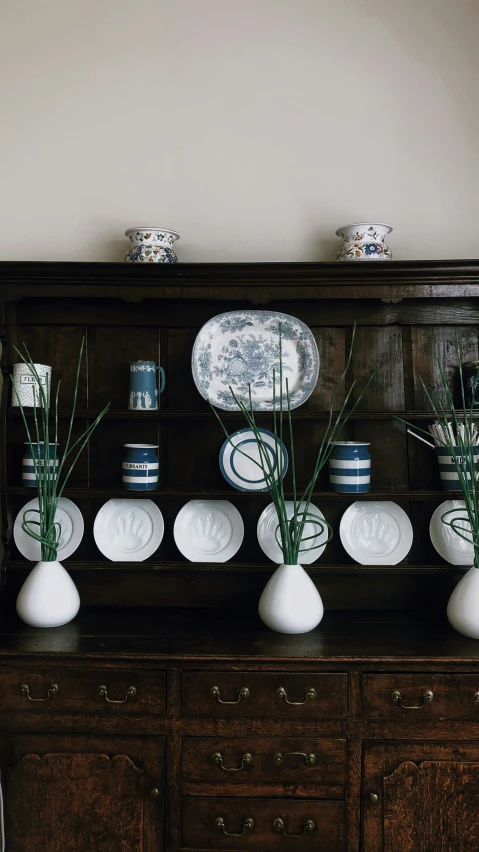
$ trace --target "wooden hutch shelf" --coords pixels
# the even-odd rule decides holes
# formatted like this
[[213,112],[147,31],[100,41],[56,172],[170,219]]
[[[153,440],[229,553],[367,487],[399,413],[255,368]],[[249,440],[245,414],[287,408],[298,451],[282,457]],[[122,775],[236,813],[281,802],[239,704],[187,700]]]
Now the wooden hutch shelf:
[[[479,358],[479,260],[305,264],[200,264],[0,263],[0,300],[3,306],[0,483],[3,553],[2,623],[0,627],[0,770],[5,798],[6,847],[13,852],[102,851],[209,852],[307,850],[314,852],[397,852],[477,849],[479,833],[479,643],[455,634],[444,620],[445,602],[466,568],[443,563],[429,541],[429,521],[437,505],[460,494],[441,490],[435,453],[408,434],[400,417],[426,428],[431,417],[419,377],[431,388],[440,387],[436,358],[446,362],[448,375],[454,381],[456,334],[466,360]],[[359,499],[399,501],[411,520],[415,539],[406,560],[395,566],[360,566],[349,560],[339,540],[340,517],[355,497],[329,492],[327,470],[322,471],[313,497],[335,533],[320,559],[306,568],[320,590],[327,615],[316,630],[301,636],[277,635],[259,623],[257,600],[272,572],[257,542],[255,525],[270,496],[229,489],[217,465],[223,432],[191,380],[191,349],[200,326],[217,313],[251,305],[285,311],[307,322],[314,333],[320,354],[320,379],[310,399],[294,413],[295,453],[299,481],[307,482],[334,386],[343,370],[354,321],[357,325],[354,355],[347,381],[362,383],[377,365],[374,381],[344,430],[344,439],[371,442],[372,490]],[[9,370],[23,341],[36,361],[52,365],[54,379],[61,379],[60,445],[65,438],[81,338],[87,341],[74,432],[93,419],[108,401],[112,406],[79,460],[65,495],[78,502],[86,530],[77,552],[66,561],[83,601],[79,616],[65,627],[41,630],[21,625],[14,614],[14,599],[29,570],[12,541],[12,521],[35,491],[21,486],[20,463],[25,437],[19,411],[10,405]],[[172,535],[175,516],[187,500],[204,497],[230,500],[244,517],[245,539],[233,562],[193,564],[180,559]],[[94,516],[109,497],[154,499],[165,518],[165,536],[156,554],[143,563],[103,560],[93,538]],[[160,485],[155,492],[126,492],[121,487],[122,445],[133,441],[159,445]],[[165,368],[167,381],[159,412],[128,412],[128,363],[140,359],[154,360]],[[231,431],[244,425],[241,415],[224,414]]]

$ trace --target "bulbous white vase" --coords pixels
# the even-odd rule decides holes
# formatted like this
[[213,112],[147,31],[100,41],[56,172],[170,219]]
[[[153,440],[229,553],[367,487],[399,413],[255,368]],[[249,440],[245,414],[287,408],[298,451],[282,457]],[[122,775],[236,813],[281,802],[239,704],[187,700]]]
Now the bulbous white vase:
[[295,565],[281,564],[270,579],[263,592],[260,599],[258,609],[260,617],[269,628],[280,633],[299,634],[311,631],[319,624],[323,616],[324,610],[323,604],[318,591],[309,576],[299,564]]
[[447,608],[447,617],[452,627],[457,631],[463,635],[472,638],[479,639],[479,569],[473,566],[462,578],[457,585],[450,597]]
[[21,620],[30,626],[46,628],[61,626],[71,621],[78,612],[80,604],[80,598],[73,580],[59,561],[40,561],[35,566],[25,581],[18,595],[16,603],[16,611]]

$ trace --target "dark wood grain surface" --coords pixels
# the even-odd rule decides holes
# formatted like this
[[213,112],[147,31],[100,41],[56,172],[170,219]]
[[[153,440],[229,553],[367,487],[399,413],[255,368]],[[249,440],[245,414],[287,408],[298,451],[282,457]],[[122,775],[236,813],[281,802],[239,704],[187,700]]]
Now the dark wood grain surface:
[[318,628],[306,635],[290,636],[274,633],[261,624],[259,617],[201,609],[160,609],[132,611],[128,609],[81,611],[75,620],[64,627],[48,629],[30,628],[12,614],[4,617],[0,634],[0,656],[8,657],[15,653],[39,657],[63,654],[68,656],[130,658],[144,656],[153,659],[168,659],[258,661],[280,659],[284,661],[406,661],[431,663],[435,661],[479,661],[479,643],[461,636],[444,622],[414,621],[410,615],[402,616],[398,613],[326,615]]

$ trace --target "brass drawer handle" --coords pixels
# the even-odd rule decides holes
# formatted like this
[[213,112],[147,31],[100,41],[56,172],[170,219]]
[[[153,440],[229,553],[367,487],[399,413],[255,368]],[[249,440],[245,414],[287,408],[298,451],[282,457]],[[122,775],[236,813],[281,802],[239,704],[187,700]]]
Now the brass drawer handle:
[[129,686],[126,690],[124,699],[119,699],[117,700],[108,698],[107,685],[99,685],[97,691],[98,697],[104,697],[107,703],[122,704],[126,702],[130,699],[135,697],[137,693],[137,690],[135,686]]
[[479,691],[474,693],[474,701],[475,703],[479,703]]
[[243,829],[241,832],[237,833],[228,832],[225,828],[224,818],[219,817],[215,820],[215,824],[218,829],[221,830],[224,835],[234,837],[241,837],[247,833],[247,831],[254,829],[255,824],[254,819],[250,817],[246,819],[243,825]]
[[243,699],[247,699],[250,694],[249,687],[242,687],[239,692],[237,699],[232,701],[225,701],[221,699],[220,695],[220,691],[218,686],[211,686],[210,693],[212,697],[216,698],[219,703],[226,705],[234,705],[240,703]]
[[26,684],[21,684],[20,691],[22,696],[27,697],[28,700],[32,701],[41,702],[48,701],[52,697],[59,693],[59,686],[55,683],[51,683],[47,691],[46,697],[42,698],[32,698],[30,694],[29,686]]
[[410,710],[420,709],[426,704],[433,700],[433,691],[429,690],[424,691],[421,697],[419,704],[415,705],[407,705],[403,704],[402,699],[401,692],[398,690],[394,690],[392,693],[392,699],[397,705],[403,709]]
[[218,751],[219,752],[214,752],[212,756],[213,762],[221,767],[221,769],[227,772],[237,772],[242,770],[246,765],[251,765],[252,761],[252,756],[249,752],[244,753],[241,759],[241,765],[238,767],[228,767],[224,766],[222,754]]
[[276,818],[273,824],[274,830],[278,832],[282,832],[286,837],[300,837],[309,832],[311,832],[316,828],[315,822],[311,819],[307,819],[304,824],[302,832],[299,834],[291,834],[286,832],[283,820],[280,818]]
[[315,700],[317,694],[315,688],[310,688],[306,693],[304,701],[295,702],[288,699],[286,690],[282,687],[279,687],[276,692],[277,697],[284,700],[288,705],[297,706],[305,704],[309,701]]
[[286,753],[276,752],[273,757],[274,761],[277,765],[281,765],[284,761],[286,757],[291,756],[299,756],[304,758],[304,764],[308,766],[314,766],[317,761],[316,755],[314,753],[290,752]]

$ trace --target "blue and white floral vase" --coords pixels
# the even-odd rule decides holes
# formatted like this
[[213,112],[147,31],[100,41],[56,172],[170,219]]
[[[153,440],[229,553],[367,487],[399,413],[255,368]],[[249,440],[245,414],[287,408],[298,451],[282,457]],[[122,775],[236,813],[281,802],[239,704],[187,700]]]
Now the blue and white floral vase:
[[125,235],[130,239],[131,245],[124,258],[125,262],[129,262],[142,263],[146,262],[153,263],[178,263],[178,258],[172,247],[174,242],[180,238],[179,234],[173,230],[148,227],[139,227],[126,230]]
[[337,256],[337,261],[392,260],[392,252],[385,242],[387,235],[393,230],[391,226],[385,224],[363,223],[354,223],[340,228],[334,233],[344,240],[344,244]]

